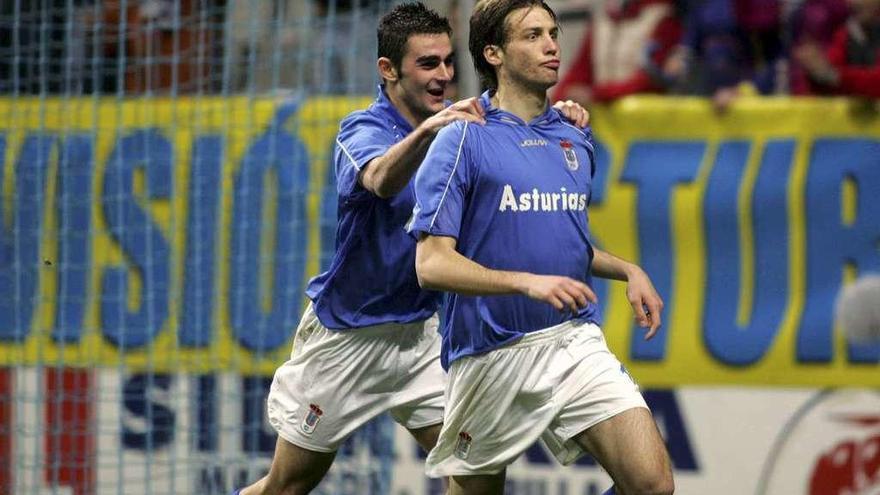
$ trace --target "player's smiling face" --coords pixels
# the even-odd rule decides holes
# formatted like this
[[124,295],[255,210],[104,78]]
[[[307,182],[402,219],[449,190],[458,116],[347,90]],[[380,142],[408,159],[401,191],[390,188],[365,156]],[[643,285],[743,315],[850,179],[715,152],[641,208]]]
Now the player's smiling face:
[[445,92],[454,75],[452,43],[448,34],[422,34],[410,36],[407,42],[406,51],[401,63],[399,74],[400,95],[412,114],[420,120],[430,117],[445,107]]
[[560,47],[557,39],[559,28],[549,12],[540,7],[526,7],[511,12],[507,17],[505,23],[507,32],[505,44],[502,49],[503,59],[499,75],[508,78],[526,86],[545,90],[558,82]]

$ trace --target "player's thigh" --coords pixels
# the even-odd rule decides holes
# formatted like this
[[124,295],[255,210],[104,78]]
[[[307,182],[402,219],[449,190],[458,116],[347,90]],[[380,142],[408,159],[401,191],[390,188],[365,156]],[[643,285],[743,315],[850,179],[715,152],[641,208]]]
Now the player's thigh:
[[442,423],[419,428],[408,428],[408,430],[420,446],[425,452],[429,452],[437,443],[442,427]]
[[447,491],[447,495],[502,495],[504,492],[504,487],[506,474],[506,470],[503,470],[497,474],[487,475],[457,476],[452,476],[449,480],[449,487]]
[[637,407],[622,412],[589,428],[577,435],[574,439],[580,446],[592,454],[609,473],[624,494],[640,494],[671,493],[673,489],[671,464],[665,445],[649,410]]
[[318,452],[302,448],[291,443],[279,436],[276,447],[271,467],[262,491],[263,494],[291,495],[307,493],[319,484],[331,466],[337,452]]

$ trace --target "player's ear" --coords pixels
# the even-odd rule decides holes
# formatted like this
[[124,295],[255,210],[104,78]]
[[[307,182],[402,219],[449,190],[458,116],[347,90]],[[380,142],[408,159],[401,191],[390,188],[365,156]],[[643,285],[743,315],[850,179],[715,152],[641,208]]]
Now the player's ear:
[[396,81],[399,77],[398,71],[390,59],[386,57],[380,57],[377,62],[377,65],[380,77],[386,81]]
[[486,45],[483,50],[483,55],[487,62],[491,65],[496,67],[501,65],[503,58],[503,53],[500,46],[495,45]]

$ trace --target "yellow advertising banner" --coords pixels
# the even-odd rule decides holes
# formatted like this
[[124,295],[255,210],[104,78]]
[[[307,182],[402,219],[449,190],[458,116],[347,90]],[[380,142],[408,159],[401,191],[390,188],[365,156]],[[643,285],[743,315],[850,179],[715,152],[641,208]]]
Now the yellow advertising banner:
[[[304,305],[303,287],[332,257],[335,229],[335,178],[330,156],[340,118],[369,104],[370,98],[319,97],[298,101],[240,97],[174,99],[0,99],[0,349],[1,365],[121,366],[164,371],[270,373],[289,355],[291,338]],[[655,387],[700,384],[879,386],[880,345],[848,343],[834,320],[834,302],[841,288],[867,272],[880,272],[880,117],[872,106],[852,100],[743,99],[721,116],[704,100],[638,97],[592,111],[598,162],[590,213],[594,241],[599,247],[644,266],[666,302],[661,333],[649,342],[633,323],[623,283],[598,283],[608,343],[642,385]]]

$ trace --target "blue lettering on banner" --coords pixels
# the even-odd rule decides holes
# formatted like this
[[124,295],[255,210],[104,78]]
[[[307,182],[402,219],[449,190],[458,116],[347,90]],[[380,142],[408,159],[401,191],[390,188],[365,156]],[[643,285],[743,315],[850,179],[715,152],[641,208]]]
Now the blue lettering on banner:
[[193,147],[190,172],[187,229],[183,300],[178,337],[180,345],[188,347],[208,347],[212,341],[214,327],[215,275],[216,258],[219,230],[220,194],[222,190],[221,175],[222,170],[223,142],[221,136],[205,136],[197,139]]
[[[226,143],[221,135],[207,134],[193,137],[185,192],[174,189],[176,155],[170,138],[156,129],[134,129],[119,137],[103,168],[96,163],[96,137],[93,133],[28,134],[16,141],[17,151],[9,153],[10,137],[0,132],[0,157],[14,156],[15,164],[0,166],[0,219],[0,342],[20,343],[32,335],[41,301],[51,300],[53,343],[79,344],[88,328],[89,302],[98,302],[97,331],[121,353],[150,346],[163,329],[172,328],[182,349],[205,349],[218,342],[220,321],[229,321],[234,340],[258,357],[287,343],[300,315],[311,221],[305,206],[309,196],[311,160],[300,138],[281,125],[296,110],[287,106],[247,148],[232,177],[231,232],[227,240],[221,220]],[[715,156],[706,161],[707,141],[633,141],[623,161],[619,182],[636,185],[639,259],[666,303],[667,323],[677,312],[700,308],[705,351],[718,363],[744,367],[760,362],[772,347],[793,304],[791,253],[805,252],[803,303],[796,314],[795,357],[798,363],[828,363],[834,358],[833,302],[849,268],[857,274],[880,271],[880,194],[879,140],[870,138],[818,138],[810,151],[803,189],[794,188],[796,139],[720,141]],[[709,166],[701,214],[705,253],[705,288],[684,306],[675,300],[675,263],[689,263],[676,257],[672,198],[678,187],[696,182],[702,162]],[[319,193],[320,268],[327,269],[334,250],[337,208],[334,168],[328,162]],[[152,201],[166,201],[178,194],[186,195],[184,252],[174,255],[170,232],[153,217]],[[96,198],[110,237],[121,251],[123,262],[103,267],[97,283],[92,285],[96,231],[92,216]],[[638,363],[665,359],[670,328],[663,328],[654,340],[631,339],[630,360]],[[597,168],[591,204],[604,206],[612,178],[610,149],[596,141]],[[880,345],[845,344],[848,363],[876,363],[880,357]],[[228,286],[219,284],[220,240],[228,242]],[[844,186],[856,192],[853,219],[844,219]],[[169,324],[171,296],[180,294],[179,321]],[[606,281],[596,278],[594,287],[604,307],[608,301]],[[42,295],[41,274],[52,278],[55,295]],[[805,227],[804,246],[793,245],[791,234]],[[752,246],[741,245],[741,226],[751,230]],[[759,157],[755,175],[746,172],[750,155]],[[750,218],[740,218],[739,199],[748,202]],[[744,259],[754,260],[751,277],[741,272]],[[274,179],[279,194],[266,194],[267,177]],[[180,259],[182,278],[173,280],[172,263]],[[740,294],[751,293],[751,307],[741,308]],[[752,175],[756,181],[746,197],[740,194]],[[598,249],[603,243],[602,230],[591,240]],[[802,198],[803,212],[791,209]],[[44,226],[44,217],[57,219]]]
[[266,414],[265,407],[268,394],[272,381],[272,377],[256,376],[244,376],[241,383],[243,392],[242,411],[243,422],[241,451],[246,453],[266,455],[274,452],[275,440],[275,433],[266,420]]
[[[880,141],[863,139],[818,139],[814,144],[807,178],[805,198],[807,236],[806,243],[806,299],[800,322],[796,351],[798,362],[829,362],[832,358],[833,302],[843,282],[843,268],[850,264],[862,272],[880,272],[880,193]],[[857,190],[856,216],[853,225],[844,225],[842,218],[842,186],[845,181],[852,181]],[[857,345],[849,344],[849,362],[876,363],[880,357],[880,344]]]
[[[600,141],[594,141],[595,157],[596,162],[595,175],[592,180],[592,185],[590,197],[590,204],[598,206],[603,203],[606,195],[609,171],[612,163],[612,158],[606,147]],[[604,320],[608,299],[609,280],[603,278],[593,277],[591,288],[599,299],[598,308],[600,320]],[[602,249],[603,244],[601,238],[601,232],[591,231],[591,245],[596,249]]]
[[613,162],[613,158],[606,146],[599,141],[594,141],[594,155],[596,163],[595,174],[592,179],[592,183],[590,201],[590,205],[600,205],[604,202],[607,191],[609,172]]
[[674,390],[661,389],[643,390],[643,395],[663,435],[674,469],[678,471],[699,471],[699,466],[694,451],[692,442],[686,425]]
[[[229,310],[234,338],[244,347],[255,352],[270,351],[285,343],[294,330],[299,317],[308,233],[308,222],[305,202],[309,181],[309,162],[306,148],[301,141],[284,130],[279,117],[267,130],[265,134],[254,142],[243,158],[234,182],[233,214],[230,267]],[[274,171],[277,188],[277,197],[272,260],[265,260],[261,254],[261,232],[272,227],[263,224],[264,208],[268,207],[264,193],[264,179],[270,171]],[[261,310],[266,284],[260,283],[261,263],[272,263],[271,308],[268,314]],[[287,109],[278,113],[286,115]]]
[[[172,376],[165,374],[135,374],[126,379],[123,386],[122,448],[151,452],[169,445],[175,436],[175,428],[176,414],[169,404],[167,397],[172,384]],[[143,428],[133,426],[143,424]],[[160,398],[167,399],[160,402]]]
[[[7,214],[5,201],[0,201],[0,315],[7,315],[0,319],[0,340],[20,342],[28,337],[39,297],[39,269],[42,264],[40,243],[42,235],[44,204],[50,158],[55,141],[54,137],[44,134],[33,134],[24,139],[14,171],[15,192],[14,209],[11,215]],[[0,144],[0,157],[4,157],[6,150],[5,135]],[[0,191],[4,190],[5,170],[0,170]],[[6,226],[7,215],[12,218],[12,226]],[[0,169],[6,168],[0,161]]]
[[55,342],[79,342],[84,324],[91,266],[91,248],[92,226],[91,222],[93,162],[93,138],[84,134],[69,134],[61,147],[58,163],[58,184],[56,196],[56,204],[58,223],[58,261],[55,269],[57,280],[57,298],[55,321],[52,337]]
[[519,478],[509,477],[505,480],[504,493],[510,495],[598,495],[602,493],[603,489],[596,481],[588,481],[584,482],[580,490],[571,487],[566,479],[556,480],[544,478]]
[[212,374],[196,375],[192,380],[195,386],[195,403],[191,406],[197,421],[196,430],[196,447],[199,452],[213,452],[217,450],[218,446],[219,427],[217,413],[216,377]]
[[751,223],[754,234],[754,287],[746,288],[754,294],[750,320],[745,326],[737,325],[737,303],[741,292],[739,222],[738,209],[730,207],[737,204],[751,144],[743,141],[724,142],[720,145],[706,191],[707,200],[704,206],[704,224],[707,242],[706,271],[706,303],[703,320],[705,341],[708,349],[719,361],[733,365],[749,365],[761,359],[768,349],[782,322],[789,292],[788,279],[788,236],[784,235],[788,224],[787,192],[795,143],[789,140],[771,142],[767,144],[751,200]]
[[[638,187],[637,212],[638,217],[639,261],[646,272],[650,274],[655,288],[665,303],[664,313],[670,314],[675,311],[675,302],[673,298],[673,258],[671,204],[671,197],[676,186],[683,183],[690,183],[695,180],[706,149],[706,142],[645,141],[633,143],[630,148],[620,181],[634,184]],[[631,357],[636,360],[653,361],[662,360],[665,355],[668,336],[667,325],[663,325],[649,342],[638,337],[631,340]],[[643,331],[634,326],[633,333],[637,335]]]
[[[195,493],[213,494],[224,493],[228,493],[232,488],[226,482],[226,473],[223,467],[219,466],[201,468],[198,473],[196,484],[196,489]],[[246,482],[238,485],[231,485],[236,487],[245,486],[250,483]]]
[[[142,347],[152,342],[168,318],[169,304],[170,249],[162,231],[144,210],[138,200],[169,199],[172,193],[173,150],[170,141],[157,130],[139,130],[121,138],[112,152],[105,173],[102,204],[110,234],[125,253],[126,262],[121,267],[107,268],[102,278],[101,309],[101,330],[107,339],[121,349]],[[133,311],[128,310],[131,269],[138,273],[142,289],[138,308]],[[135,173],[142,169],[146,179],[145,198],[138,198],[135,191]]]

